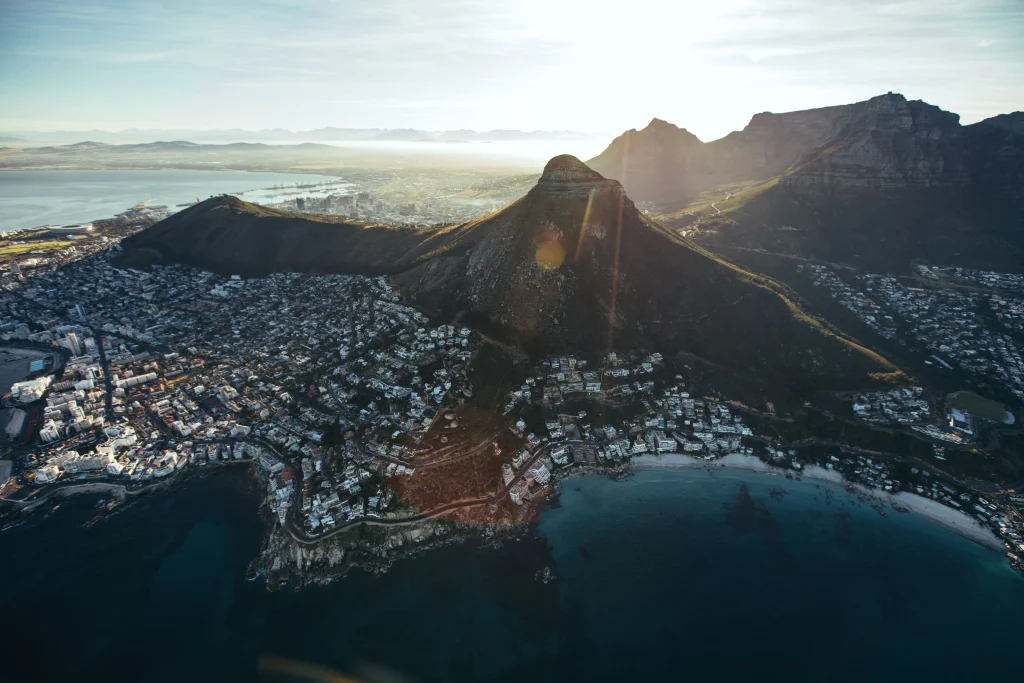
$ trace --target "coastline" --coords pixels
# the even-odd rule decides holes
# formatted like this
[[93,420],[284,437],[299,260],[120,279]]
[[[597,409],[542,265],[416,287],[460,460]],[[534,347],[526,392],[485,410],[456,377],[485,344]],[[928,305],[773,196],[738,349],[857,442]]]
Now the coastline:
[[156,492],[165,491],[180,486],[195,478],[201,478],[205,475],[241,465],[253,465],[253,460],[232,460],[210,464],[201,468],[189,468],[163,479],[154,481],[136,488],[131,488],[124,483],[105,481],[84,481],[55,486],[38,497],[27,500],[4,498],[0,498],[0,504],[6,503],[18,508],[21,513],[29,513],[49,502],[86,494],[112,494],[121,504],[129,499]]
[[633,459],[633,469],[739,469],[775,475],[793,474],[800,479],[807,479],[851,488],[860,494],[879,501],[891,507],[899,506],[928,519],[963,537],[995,551],[1005,552],[1005,546],[995,533],[966,513],[947,506],[938,501],[904,491],[891,494],[845,480],[841,473],[814,465],[807,466],[802,471],[792,471],[774,467],[753,456],[740,454],[731,454],[712,460],[704,460],[677,453],[668,453],[659,455],[642,455]]

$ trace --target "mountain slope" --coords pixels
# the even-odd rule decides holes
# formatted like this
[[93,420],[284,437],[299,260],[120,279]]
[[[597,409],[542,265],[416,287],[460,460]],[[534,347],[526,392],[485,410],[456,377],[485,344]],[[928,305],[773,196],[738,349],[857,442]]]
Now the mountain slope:
[[901,271],[914,261],[1018,271],[1024,268],[1024,136],[1015,133],[1012,118],[961,127],[958,116],[928,104],[890,94],[859,105],[827,144],[805,156],[773,186],[730,214],[718,238],[730,244],[850,262],[872,269]]
[[[639,196],[650,196],[669,225],[682,226],[698,221],[717,243],[855,263],[872,269],[903,270],[914,260],[1014,270],[1024,268],[1024,142],[1021,114],[1006,115],[964,127],[956,114],[891,93],[854,104],[778,115],[756,115],[744,130],[711,143],[695,145],[684,163],[659,164],[625,153],[625,146],[613,144],[598,160],[624,164]],[[679,144],[665,141],[655,157],[673,159]],[[713,189],[727,183],[760,183],[747,191],[737,193],[736,187]],[[739,196],[725,201],[726,191]]]
[[619,179],[632,197],[664,207],[677,207],[694,198],[702,191],[724,183],[766,179],[782,173],[806,154],[828,140],[847,113],[847,108],[841,106],[782,114],[763,113],[755,115],[744,129],[712,142],[704,143],[686,130],[657,119],[641,130],[631,130],[618,137],[599,155],[587,163],[606,177]]
[[126,240],[122,265],[180,262],[221,272],[254,274],[282,270],[313,272],[352,272],[390,275],[407,299],[442,318],[458,316],[494,335],[538,352],[643,347],[673,354],[682,350],[728,368],[763,372],[789,383],[800,377],[854,375],[894,370],[890,364],[804,315],[781,286],[722,261],[640,214],[617,181],[605,179],[575,158],[564,156],[551,159],[537,185],[523,198],[495,214],[443,230],[419,230],[311,219],[249,205],[232,198],[211,199]]
[[393,227],[381,224],[369,224],[338,217],[295,214],[248,203],[231,196],[218,196],[192,206],[123,241],[120,262],[127,267],[147,267],[154,264],[183,264],[220,273],[260,276],[275,272],[347,273],[386,274],[400,270],[416,259],[420,249],[427,249],[444,231]]
[[822,191],[833,188],[849,189],[866,188],[875,190],[932,187],[958,187],[970,184],[965,137],[957,115],[920,101],[908,101],[900,95],[889,94],[846,107],[841,124],[820,147],[806,154],[784,178],[782,184],[787,187],[806,186]]

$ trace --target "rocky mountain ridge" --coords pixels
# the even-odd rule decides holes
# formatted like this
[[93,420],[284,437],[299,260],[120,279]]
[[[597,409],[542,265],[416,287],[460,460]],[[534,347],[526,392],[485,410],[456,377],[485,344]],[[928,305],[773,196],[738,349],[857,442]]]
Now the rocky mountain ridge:
[[812,150],[795,163],[791,171],[782,177],[781,185],[790,187],[898,189],[930,187],[959,187],[971,184],[972,176],[968,167],[968,155],[964,147],[965,136],[958,115],[920,101],[909,101],[900,95],[889,94],[846,107],[836,129],[830,133],[823,147]]
[[682,207],[705,190],[729,183],[764,181],[778,176],[781,186],[813,192],[868,189],[891,190],[937,187],[959,187],[1002,182],[993,168],[993,160],[999,158],[998,171],[1011,162],[1019,168],[1024,160],[1019,142],[1009,142],[1024,129],[1024,118],[1020,113],[1001,116],[970,126],[961,126],[958,115],[918,100],[908,100],[900,94],[889,93],[859,103],[779,114],[765,113],[755,115],[744,129],[705,144],[686,131],[656,119],[646,129],[627,131],[590,162],[597,171],[622,181],[630,195],[665,209]]
[[915,261],[1019,271],[1024,256],[1024,114],[1017,112],[963,127],[957,115],[927,103],[890,93],[853,104],[782,114],[756,114],[745,129],[713,142],[698,144],[669,124],[626,133],[594,160],[595,167],[623,179],[628,192],[649,202],[652,210],[675,228],[699,223],[706,243],[860,264],[871,269],[902,271]]

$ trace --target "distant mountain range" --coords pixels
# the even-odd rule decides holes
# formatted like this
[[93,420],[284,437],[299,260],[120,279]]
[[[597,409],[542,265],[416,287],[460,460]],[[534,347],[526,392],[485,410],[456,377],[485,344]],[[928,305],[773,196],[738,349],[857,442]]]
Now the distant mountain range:
[[894,371],[884,359],[862,348],[803,313],[791,292],[770,280],[728,264],[641,214],[617,181],[606,179],[572,156],[552,158],[535,187],[526,196],[493,215],[444,229],[417,229],[363,224],[334,218],[302,216],[256,206],[231,197],[211,198],[123,241],[122,266],[145,267],[153,263],[182,263],[227,274],[260,275],[280,271],[390,275],[406,299],[444,319],[459,318],[492,335],[537,352],[641,347],[673,354],[685,350],[724,368],[755,371],[787,387],[806,378],[867,378],[867,373]]
[[[261,142],[208,143],[179,140],[124,144],[84,141],[66,145],[24,146],[0,146],[0,168],[19,169],[174,169],[267,171],[334,174],[354,169],[391,169],[395,168],[505,170],[533,173],[539,161],[511,153],[507,148],[482,144],[469,156],[462,154],[464,146],[456,143],[419,146],[415,132],[393,131],[363,143],[343,145],[311,142],[274,144]],[[401,141],[409,144],[392,144]]]
[[259,142],[280,143],[366,141],[372,140],[389,141],[497,142],[502,141],[559,140],[584,140],[604,137],[575,131],[542,131],[496,130],[480,132],[469,130],[433,131],[409,129],[353,128],[326,127],[316,129],[295,131],[280,129],[246,130],[242,129],[204,130],[170,129],[129,129],[117,132],[98,130],[0,133],[0,142],[11,142],[49,144],[68,144],[91,141],[119,144],[143,143],[161,140],[183,140],[212,143],[239,142]]
[[722,243],[857,262],[875,268],[903,269],[913,260],[1020,269],[1024,264],[1024,112],[1004,115],[962,127],[958,115],[892,93],[854,104],[780,114],[758,113],[743,130],[706,144],[687,131],[655,118],[645,129],[626,131],[589,163],[599,172],[622,181],[630,194],[652,206],[670,225],[684,226],[697,221],[716,230]]

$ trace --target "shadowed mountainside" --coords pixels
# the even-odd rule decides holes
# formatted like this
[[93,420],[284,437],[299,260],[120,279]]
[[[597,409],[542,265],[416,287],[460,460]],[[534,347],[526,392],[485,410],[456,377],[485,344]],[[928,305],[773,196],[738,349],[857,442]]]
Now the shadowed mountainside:
[[[668,225],[683,226],[706,217],[725,243],[834,260],[852,261],[874,268],[902,270],[914,259],[1019,270],[1024,252],[1024,140],[1021,113],[1005,115],[962,127],[958,115],[892,93],[854,104],[783,114],[758,114],[744,130],[706,144],[667,123],[625,133],[593,161],[597,169],[625,177],[627,190],[656,204]],[[703,192],[718,198],[717,204],[693,202]],[[721,186],[731,183],[746,184],[742,189]]]
[[297,215],[261,208],[227,197],[212,199],[182,212],[126,240],[120,264],[182,263],[223,273],[255,275],[277,271],[334,272],[389,275],[407,299],[441,318],[461,317],[489,333],[537,352],[642,347],[673,354],[683,351],[729,368],[756,371],[789,383],[800,377],[848,377],[895,370],[884,359],[844,338],[803,313],[789,292],[775,282],[728,264],[640,214],[617,181],[606,179],[572,156],[552,158],[536,186],[526,196],[495,214],[445,229],[402,229]]

